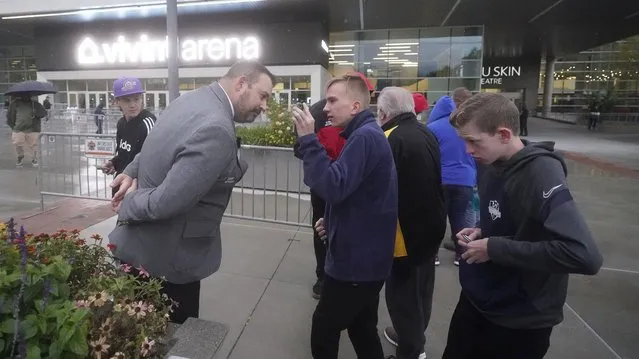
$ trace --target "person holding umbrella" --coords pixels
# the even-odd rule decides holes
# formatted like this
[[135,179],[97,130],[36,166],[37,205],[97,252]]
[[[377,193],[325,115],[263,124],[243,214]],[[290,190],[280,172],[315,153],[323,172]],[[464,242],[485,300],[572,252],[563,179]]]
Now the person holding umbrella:
[[12,142],[15,147],[17,158],[16,167],[22,167],[26,148],[32,160],[32,166],[38,167],[37,148],[39,137],[39,133],[41,130],[41,119],[46,117],[47,113],[43,106],[38,102],[33,100],[28,94],[24,94],[11,103],[7,112],[7,123],[12,130]]
[[36,81],[26,81],[13,85],[5,94],[5,96],[11,96],[16,99],[10,105],[6,115],[8,125],[12,130],[12,140],[16,152],[17,158],[16,167],[22,167],[25,154],[25,146],[28,151],[32,159],[32,166],[38,167],[37,149],[41,127],[41,119],[47,117],[47,112],[43,106],[37,101],[33,100],[34,95],[35,96],[57,92],[52,84]]

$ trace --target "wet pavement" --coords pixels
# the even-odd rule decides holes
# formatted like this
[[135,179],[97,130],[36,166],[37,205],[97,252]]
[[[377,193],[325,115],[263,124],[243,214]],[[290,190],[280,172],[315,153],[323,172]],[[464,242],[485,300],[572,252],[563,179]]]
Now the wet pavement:
[[[314,275],[314,261],[311,232],[307,228],[228,218],[223,223],[223,260],[221,270],[203,282],[201,301],[201,318],[230,324],[230,332],[215,357],[241,359],[256,357],[267,359],[310,358],[309,341],[311,317],[316,303],[310,296]],[[596,238],[605,260],[604,267],[595,277],[572,276],[565,311],[565,321],[554,330],[548,359],[600,359],[639,358],[639,254],[639,242],[636,238],[639,231],[639,180],[568,159],[571,191]],[[559,149],[578,152],[635,169],[639,168],[638,139],[633,135],[607,135],[587,132],[577,127],[542,120],[530,119],[529,130],[532,140],[554,139]],[[268,180],[254,183],[270,190],[254,196],[250,188],[236,190],[230,213],[283,220],[307,222],[308,208],[306,195],[283,194],[286,176],[271,180],[271,172],[265,172]],[[27,167],[16,171],[8,134],[0,130],[0,217],[38,207],[39,198],[35,181],[38,172]],[[450,251],[441,250],[442,265],[438,267],[432,321],[428,330],[427,353],[430,358],[440,358],[444,347],[450,318],[459,294],[458,280]],[[85,230],[85,234],[108,234],[115,224],[113,218]],[[356,358],[347,336],[343,334],[340,359]],[[383,298],[380,303],[380,329],[390,323]],[[262,162],[256,167],[277,168],[280,174],[284,166],[274,159],[275,163]],[[295,181],[290,162],[288,174],[289,185]],[[382,339],[386,352],[392,354],[392,348]],[[265,175],[257,171],[256,178]],[[245,181],[254,178],[250,173]]]

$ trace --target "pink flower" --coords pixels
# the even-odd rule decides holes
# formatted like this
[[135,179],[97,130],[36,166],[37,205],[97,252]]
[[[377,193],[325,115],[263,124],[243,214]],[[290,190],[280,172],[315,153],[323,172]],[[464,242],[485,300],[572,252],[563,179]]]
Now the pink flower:
[[154,304],[149,304],[147,308],[147,311],[150,313],[152,313],[156,310],[155,309],[153,305]]
[[130,273],[130,272],[132,268],[130,265],[126,264],[121,264],[120,266],[120,270],[121,270],[126,273]]
[[146,314],[147,308],[148,308],[147,304],[141,301],[129,308],[128,315],[133,317],[137,317],[137,319],[143,318]]
[[150,340],[150,342],[148,337],[146,337],[145,336],[144,341],[141,345],[141,355],[144,357],[150,356],[148,355],[151,354],[155,342],[154,340]]
[[108,245],[107,243],[107,248],[112,252],[114,252],[117,247],[115,244],[109,243]]
[[144,278],[149,278],[150,276],[148,272],[141,266],[136,269],[139,271],[141,277]]
[[89,303],[85,300],[80,300],[76,301],[76,307],[79,308],[85,308],[89,307]]

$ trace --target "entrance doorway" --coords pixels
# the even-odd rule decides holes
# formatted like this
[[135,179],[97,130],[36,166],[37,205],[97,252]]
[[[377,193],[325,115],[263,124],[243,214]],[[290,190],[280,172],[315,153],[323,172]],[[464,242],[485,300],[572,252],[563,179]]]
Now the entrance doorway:
[[89,108],[93,109],[96,108],[101,102],[104,106],[104,108],[108,108],[107,96],[107,92],[89,92],[88,94],[89,104]]
[[72,108],[85,109],[87,108],[87,94],[84,92],[69,92],[68,95],[68,106]]
[[275,102],[276,101],[287,108],[290,108],[291,104],[291,91],[289,90],[282,90],[278,91],[275,91],[273,94]]
[[145,105],[147,109],[160,110],[164,110],[167,106],[168,93],[164,91],[147,91],[145,94]]

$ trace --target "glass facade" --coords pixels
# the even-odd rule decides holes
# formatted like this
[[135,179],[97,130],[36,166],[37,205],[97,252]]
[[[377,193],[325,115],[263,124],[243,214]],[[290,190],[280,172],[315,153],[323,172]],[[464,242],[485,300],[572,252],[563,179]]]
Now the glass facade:
[[[556,62],[553,83],[553,91],[552,112],[580,112],[586,109],[589,96],[598,92],[613,91],[616,102],[615,112],[639,112],[639,35],[618,41],[562,58]],[[542,60],[540,73],[538,105],[541,109],[543,98],[545,60]]]
[[[68,108],[93,109],[102,101],[108,109],[113,103],[113,83],[115,79],[108,80],[57,80],[50,81],[55,85],[59,92],[53,95],[54,105],[60,108]],[[305,102],[310,104],[311,98],[311,76],[288,76],[286,77],[279,77],[274,85],[273,96],[281,102],[288,103]],[[146,78],[142,80],[146,91],[145,100],[147,108],[164,109],[168,102],[168,80],[164,78]],[[200,77],[198,78],[180,78],[180,93],[187,92],[208,85],[217,80],[217,78]]]
[[349,71],[357,71],[366,75],[374,86],[377,95],[385,86],[401,86],[412,92],[420,92],[425,94],[431,104],[441,97],[448,94],[457,87],[463,86],[474,92],[480,91],[483,41],[483,27],[442,27],[434,28],[379,30],[334,33],[330,33],[329,56],[329,72],[334,76],[339,76]]
[[0,106],[4,103],[4,94],[12,84],[28,80],[37,80],[37,74],[34,53],[34,48],[31,46],[0,46]]

